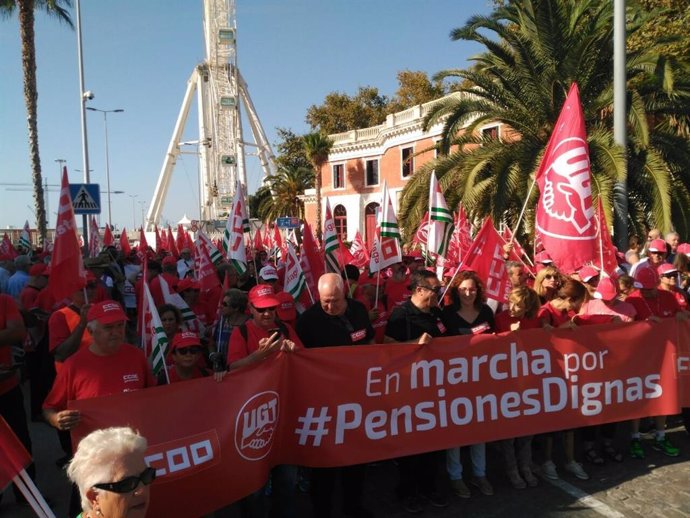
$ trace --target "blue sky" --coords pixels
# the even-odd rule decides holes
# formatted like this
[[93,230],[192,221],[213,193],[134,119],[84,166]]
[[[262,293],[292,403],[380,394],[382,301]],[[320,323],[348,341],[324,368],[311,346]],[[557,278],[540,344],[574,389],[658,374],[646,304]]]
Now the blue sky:
[[[271,145],[276,142],[275,127],[287,127],[298,133],[309,131],[304,119],[308,106],[322,103],[328,92],[337,91],[354,94],[359,86],[377,86],[381,94],[392,96],[397,88],[396,73],[401,70],[422,70],[432,74],[447,68],[465,68],[468,58],[480,50],[477,46],[449,40],[450,30],[463,24],[470,15],[490,12],[490,0],[237,0],[238,62]],[[113,223],[120,228],[141,224],[142,207],[148,208],[182,101],[186,83],[195,65],[204,60],[201,0],[121,0],[114,2],[82,0],[85,88],[96,95],[90,106],[105,110],[120,108],[126,112],[108,115],[111,188],[126,193],[112,195]],[[36,22],[39,136],[42,170],[50,185],[60,184],[58,159],[66,159],[71,183],[82,182],[82,161],[76,32],[39,13]],[[27,218],[34,227],[33,202],[30,190],[31,173],[23,95],[18,23],[16,17],[0,21],[0,227],[22,226]],[[162,218],[175,223],[185,212],[192,219],[198,216],[197,163],[192,155],[183,155],[177,163]],[[91,180],[106,191],[103,115],[87,111]],[[248,164],[249,192],[259,186],[261,171],[254,160]],[[48,193],[49,227],[55,225],[58,193]],[[197,139],[196,116],[194,109],[189,117],[184,140]],[[107,210],[104,194],[102,200],[104,215]]]

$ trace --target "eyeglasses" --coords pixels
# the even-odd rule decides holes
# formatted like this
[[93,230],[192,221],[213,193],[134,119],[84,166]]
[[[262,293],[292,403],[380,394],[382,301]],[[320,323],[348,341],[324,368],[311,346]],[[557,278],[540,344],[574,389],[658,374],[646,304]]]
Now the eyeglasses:
[[432,287],[430,286],[422,285],[417,287],[422,288],[433,292],[433,293],[438,295],[440,292],[442,288],[442,286],[436,286]]
[[551,274],[546,274],[544,277],[545,280],[551,280],[556,278],[556,276]]
[[662,274],[661,277],[665,278],[676,279],[677,275],[676,273],[665,273],[667,274]]
[[262,314],[268,312],[277,310],[276,309],[275,305],[274,307],[258,308],[254,306],[252,306],[254,310]]
[[138,487],[140,483],[144,485],[150,485],[156,477],[156,469],[149,467],[147,467],[140,475],[127,477],[117,482],[109,483],[104,483],[94,484],[93,487],[111,492],[121,494],[133,492]]
[[184,355],[197,354],[202,352],[202,348],[198,346],[191,346],[189,347],[178,348],[174,350],[179,354]]

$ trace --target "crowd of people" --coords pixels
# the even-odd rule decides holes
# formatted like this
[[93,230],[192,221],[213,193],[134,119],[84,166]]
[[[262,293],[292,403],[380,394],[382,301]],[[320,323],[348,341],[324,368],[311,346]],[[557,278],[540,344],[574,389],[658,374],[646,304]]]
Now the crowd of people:
[[[545,251],[535,255],[534,263],[509,261],[512,245],[505,245],[505,270],[512,289],[504,304],[486,298],[483,280],[473,270],[447,271],[440,279],[419,253],[411,252],[400,261],[374,276],[348,263],[339,273],[326,273],[318,279],[311,306],[283,291],[284,264],[273,254],[259,251],[240,274],[230,262],[217,265],[218,286],[201,292],[191,249],[182,249],[178,258],[163,250],[134,251],[126,257],[113,246],[84,262],[89,273],[67,300],[54,301],[49,290],[50,256],[36,249],[13,258],[0,258],[0,413],[30,452],[29,421],[45,421],[56,429],[65,456],[60,460],[75,483],[70,512],[99,517],[101,508],[114,509],[106,516],[140,516],[144,514],[118,514],[118,495],[129,494],[139,503],[131,508],[145,513],[152,473],[142,462],[146,441],[130,430],[116,429],[103,432],[132,458],[112,470],[95,470],[91,465],[95,456],[108,456],[110,452],[97,450],[98,437],[88,436],[73,455],[69,432],[80,424],[79,412],[67,409],[67,402],[211,376],[224,383],[228,372],[253,365],[279,352],[305,348],[392,343],[428,343],[441,336],[519,332],[525,329],[571,327],[612,322],[688,317],[690,244],[681,244],[675,232],[662,237],[652,229],[644,242],[634,237],[614,276],[586,264],[574,272],[561,272]],[[559,469],[579,479],[588,480],[590,467],[646,456],[640,436],[640,420],[627,424],[617,423],[544,435],[539,463],[532,457],[532,436],[500,441],[506,479],[517,490],[538,485],[535,468],[546,478],[559,479]],[[336,481],[342,481],[342,509],[346,516],[374,516],[363,504],[367,465],[306,470],[295,466],[275,466],[270,475],[270,498],[265,487],[239,502],[244,516],[262,516],[271,507],[274,516],[296,517],[295,487],[309,490],[315,517],[332,516]],[[459,446],[442,452],[428,452],[396,459],[400,478],[396,490],[402,508],[415,515],[427,506],[446,507],[449,501],[435,474],[444,463],[451,490],[460,498],[470,498],[473,488],[486,496],[495,494],[487,472],[486,444],[470,445],[471,475],[464,475]],[[165,368],[155,377],[140,337],[144,271],[169,344]],[[665,434],[666,416],[654,416],[655,434],[651,447],[671,457],[680,453]],[[614,439],[618,427],[631,426],[629,451],[618,450]],[[168,289],[178,294],[195,317],[184,319],[179,307],[165,296]],[[24,411],[22,378],[28,381],[30,416]]]

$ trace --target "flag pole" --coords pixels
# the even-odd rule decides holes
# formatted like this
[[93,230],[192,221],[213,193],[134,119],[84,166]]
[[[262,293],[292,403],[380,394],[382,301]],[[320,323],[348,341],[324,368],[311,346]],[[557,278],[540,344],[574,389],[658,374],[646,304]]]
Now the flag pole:
[[[39,518],[55,518],[55,516],[39,492],[35,485],[26,474],[26,470],[22,469],[21,472],[12,479],[14,483],[26,499],[29,504]],[[28,478],[29,482],[26,482],[22,474],[23,473]]]
[[515,235],[524,215],[530,196],[536,183],[536,174],[527,193],[526,198],[514,228],[512,231],[511,238],[508,244],[512,246],[512,244]]
[[380,275],[380,270],[377,272],[376,289],[375,302],[374,307],[377,308],[378,306],[379,291]]

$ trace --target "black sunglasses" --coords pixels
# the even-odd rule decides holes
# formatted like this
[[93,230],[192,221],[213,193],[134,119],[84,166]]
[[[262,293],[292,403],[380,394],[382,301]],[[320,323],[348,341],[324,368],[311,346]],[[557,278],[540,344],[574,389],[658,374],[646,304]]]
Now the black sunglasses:
[[252,306],[254,310],[260,313],[265,313],[271,311],[275,311],[276,309],[276,307],[257,308],[258,307]]
[[93,487],[115,493],[122,494],[133,492],[138,487],[140,483],[144,485],[150,485],[156,477],[156,469],[148,466],[140,475],[127,477],[117,482],[109,483],[104,483],[94,484]]
[[677,276],[677,274],[675,273],[665,273],[667,274],[663,274],[662,277],[675,279]]
[[197,354],[202,352],[202,348],[197,346],[189,346],[191,347],[178,348],[174,350],[178,353],[182,355]]

